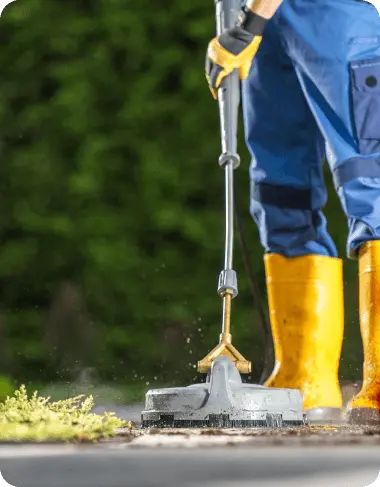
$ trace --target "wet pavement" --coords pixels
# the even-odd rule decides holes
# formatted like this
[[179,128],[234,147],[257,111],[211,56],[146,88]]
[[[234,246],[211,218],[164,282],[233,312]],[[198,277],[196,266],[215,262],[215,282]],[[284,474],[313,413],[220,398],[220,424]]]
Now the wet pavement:
[[117,438],[94,445],[0,445],[0,469],[5,479],[12,485],[18,487],[222,487],[245,487],[252,486],[275,487],[293,486],[328,487],[365,487],[374,482],[380,470],[380,432],[372,428],[338,427],[311,427],[288,430],[147,430],[121,431]]
[[305,447],[291,442],[276,446],[250,443],[246,444],[218,446],[198,446],[194,448],[134,446],[133,443],[116,443],[93,446],[64,446],[0,447],[0,469],[5,479],[12,485],[18,487],[210,487],[246,487],[250,486],[277,487],[365,487],[375,481],[380,469],[380,446],[359,444],[343,446],[322,445]]

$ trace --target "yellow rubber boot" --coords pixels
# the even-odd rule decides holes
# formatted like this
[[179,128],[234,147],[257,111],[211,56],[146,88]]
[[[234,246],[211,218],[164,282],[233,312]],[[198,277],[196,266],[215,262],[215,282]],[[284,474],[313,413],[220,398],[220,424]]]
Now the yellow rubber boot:
[[364,355],[363,374],[363,386],[360,392],[354,398],[348,406],[349,420],[354,423],[380,422],[380,241],[372,241],[363,245],[359,253],[359,302],[360,324],[363,346]]
[[275,367],[265,386],[300,389],[304,400],[304,406],[310,421],[332,421],[340,419],[342,403],[342,398],[338,380],[338,373],[344,328],[344,313],[342,263],[341,259],[317,255],[311,255],[289,258],[276,254],[267,254],[264,259],[265,265],[270,317],[275,353]]

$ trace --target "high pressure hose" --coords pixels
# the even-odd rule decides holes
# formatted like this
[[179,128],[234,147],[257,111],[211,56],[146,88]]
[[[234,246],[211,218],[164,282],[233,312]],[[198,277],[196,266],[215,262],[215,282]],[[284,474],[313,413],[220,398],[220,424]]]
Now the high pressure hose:
[[237,199],[237,193],[235,188],[234,207],[240,244],[247,274],[249,279],[253,300],[259,315],[261,325],[264,336],[264,359],[262,371],[260,377],[259,383],[264,385],[264,383],[270,375],[274,366],[274,352],[273,341],[270,324],[269,324],[263,305],[259,285],[254,272],[252,262],[250,256],[245,234],[243,220],[239,212],[239,207]]

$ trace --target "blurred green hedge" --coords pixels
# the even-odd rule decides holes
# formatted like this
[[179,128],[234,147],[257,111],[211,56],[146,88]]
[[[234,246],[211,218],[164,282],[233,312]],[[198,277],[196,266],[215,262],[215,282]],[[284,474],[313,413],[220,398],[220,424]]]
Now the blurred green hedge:
[[[214,2],[179,0],[173,3],[123,0],[19,0],[6,8],[0,20],[0,63],[2,70],[0,90],[0,227],[1,231],[0,272],[0,370],[15,378],[52,380],[69,377],[83,366],[96,367],[105,380],[178,382],[196,377],[195,363],[214,345],[219,335],[221,307],[216,291],[218,274],[221,268],[224,233],[223,173],[217,165],[220,150],[217,106],[208,92],[203,73],[205,46],[214,32]],[[233,309],[234,342],[253,363],[255,379],[259,375],[263,357],[262,332],[239,251],[235,262],[240,279],[240,292]],[[347,266],[347,332],[342,372],[345,378],[357,377],[361,354],[356,312],[356,263]],[[241,135],[240,151],[243,162],[237,174],[238,196],[256,273],[265,297],[262,251],[249,212],[248,155]],[[331,231],[344,255],[346,225],[335,196],[331,197],[327,211]]]

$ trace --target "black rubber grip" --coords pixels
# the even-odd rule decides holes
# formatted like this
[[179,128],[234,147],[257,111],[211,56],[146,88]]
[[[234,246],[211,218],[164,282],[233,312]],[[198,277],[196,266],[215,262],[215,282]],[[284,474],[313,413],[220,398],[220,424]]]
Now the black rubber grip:
[[262,36],[268,19],[265,18],[251,11],[248,7],[245,7],[241,10],[238,21],[237,26],[241,27],[245,30],[256,36]]

